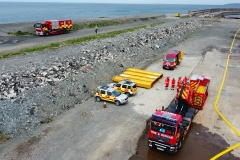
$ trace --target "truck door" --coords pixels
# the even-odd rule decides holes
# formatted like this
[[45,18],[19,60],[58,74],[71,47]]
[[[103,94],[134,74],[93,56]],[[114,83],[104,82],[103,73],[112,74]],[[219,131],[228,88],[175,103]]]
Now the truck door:
[[121,90],[122,92],[126,92],[128,89],[127,90],[127,85],[123,84],[125,85],[122,85],[122,89]]
[[180,61],[180,51],[176,56],[176,64],[178,65]]
[[104,100],[106,100],[106,91],[102,90],[101,91],[101,96],[103,97],[100,97]]
[[120,91],[121,91],[121,84],[116,84],[114,88]]
[[107,92],[108,99],[112,102],[114,102],[114,96],[111,92]]

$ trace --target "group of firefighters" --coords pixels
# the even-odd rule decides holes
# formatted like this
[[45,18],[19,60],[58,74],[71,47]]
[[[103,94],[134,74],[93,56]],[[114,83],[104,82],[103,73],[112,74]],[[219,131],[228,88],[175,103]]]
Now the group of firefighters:
[[[178,77],[177,84],[177,89],[181,88],[180,87],[180,84],[183,83],[184,83],[184,84],[188,82],[189,78],[185,76],[182,80],[182,77]],[[170,77],[166,77],[165,80],[165,90],[168,90],[169,85],[170,81]],[[171,83],[171,90],[174,90],[175,88],[176,82],[175,78],[172,78]]]

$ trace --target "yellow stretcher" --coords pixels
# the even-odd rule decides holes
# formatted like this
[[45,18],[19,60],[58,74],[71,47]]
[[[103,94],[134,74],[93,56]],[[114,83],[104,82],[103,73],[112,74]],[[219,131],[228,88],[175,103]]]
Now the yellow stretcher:
[[135,68],[127,68],[126,71],[119,75],[112,78],[112,81],[117,82],[119,82],[125,80],[129,80],[135,82],[138,87],[141,87],[149,89],[152,88],[154,83],[163,76],[163,74],[159,72],[155,72],[143,70]]
[[155,72],[147,70],[143,70],[135,68],[127,68],[126,71],[132,71],[133,72],[145,74],[149,75],[156,76],[159,78],[161,78],[163,75],[163,73],[159,72]]

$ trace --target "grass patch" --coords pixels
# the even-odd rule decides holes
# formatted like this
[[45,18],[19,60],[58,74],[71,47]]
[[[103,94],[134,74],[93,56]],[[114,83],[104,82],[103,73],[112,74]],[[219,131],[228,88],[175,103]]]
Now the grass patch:
[[158,22],[160,23],[156,23],[149,25],[152,27],[153,27],[163,24],[165,22]]
[[20,31],[14,32],[8,32],[7,34],[18,36],[30,35],[34,35],[36,33],[34,32],[35,33],[25,32],[18,30]]
[[121,33],[131,32],[144,28],[146,28],[146,26],[140,26],[142,27],[137,27],[123,30],[115,31],[101,34],[97,34],[92,36],[88,36],[80,38],[69,40],[65,41],[64,43],[67,45],[71,45],[80,43],[89,41],[102,39],[106,38],[110,38],[115,37],[118,35],[123,34]]
[[214,22],[221,22],[221,21],[217,19],[212,19],[214,20],[209,20],[207,21]]
[[61,43],[53,43],[51,44],[46,46],[34,47],[26,49],[24,49],[18,52],[8,53],[0,55],[0,58],[7,58],[13,56],[19,55],[23,55],[28,53],[38,51],[42,51],[46,49],[56,49],[60,47]]
[[39,122],[42,124],[47,124],[53,121],[53,119],[51,118],[47,118],[44,120]]
[[83,29],[88,28],[95,28],[96,26],[100,27],[109,26],[113,26],[122,24],[129,23],[129,20],[127,19],[125,20],[103,20],[94,22],[90,22],[78,24],[79,23],[74,23],[73,26],[72,30],[74,31]]
[[183,15],[185,16],[180,16],[180,18],[190,18],[192,16],[188,15]]
[[5,142],[10,139],[10,138],[5,135],[0,131],[0,142]]

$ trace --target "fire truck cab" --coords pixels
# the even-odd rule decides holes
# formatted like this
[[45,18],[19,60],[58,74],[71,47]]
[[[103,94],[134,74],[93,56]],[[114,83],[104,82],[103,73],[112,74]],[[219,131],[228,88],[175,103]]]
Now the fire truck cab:
[[184,55],[183,51],[177,50],[174,50],[170,51],[170,52],[166,54],[165,58],[163,60],[163,69],[173,69],[179,65],[183,58],[183,53]]
[[152,115],[149,128],[148,135],[149,135],[148,144],[150,147],[154,147],[158,149],[158,150],[165,151],[169,153],[175,153],[180,149],[182,141],[186,135],[188,129],[191,122],[191,119],[187,118],[182,118],[182,115],[169,112],[168,111],[156,110],[156,112]]

